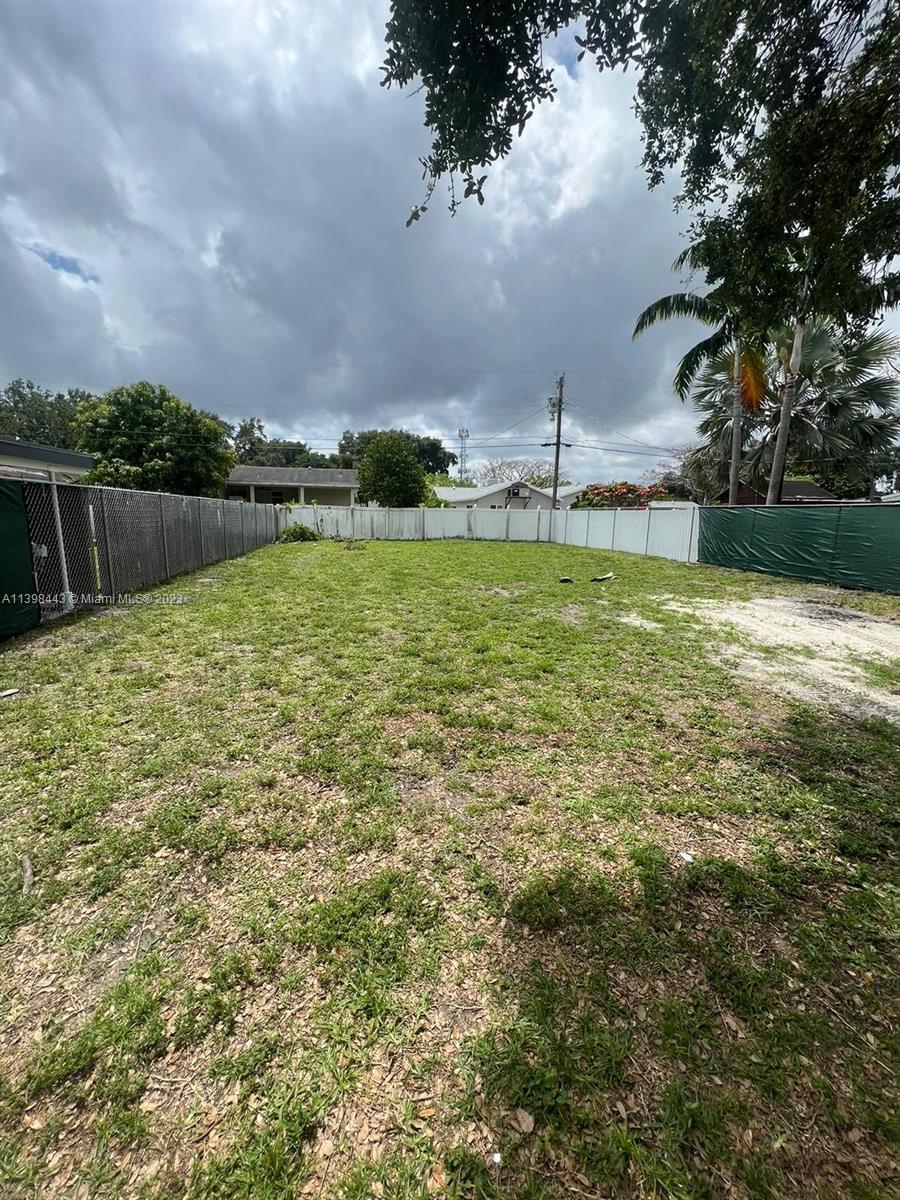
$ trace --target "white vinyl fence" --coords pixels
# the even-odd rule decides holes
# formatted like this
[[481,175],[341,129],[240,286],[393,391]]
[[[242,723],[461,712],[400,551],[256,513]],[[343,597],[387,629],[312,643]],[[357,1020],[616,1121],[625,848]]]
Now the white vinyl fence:
[[300,524],[315,529],[324,536],[366,540],[417,540],[454,538],[482,540],[549,542],[663,557],[686,562],[697,562],[699,521],[698,508],[596,509],[570,510],[491,510],[487,509],[330,507],[316,505],[287,507],[285,525]]

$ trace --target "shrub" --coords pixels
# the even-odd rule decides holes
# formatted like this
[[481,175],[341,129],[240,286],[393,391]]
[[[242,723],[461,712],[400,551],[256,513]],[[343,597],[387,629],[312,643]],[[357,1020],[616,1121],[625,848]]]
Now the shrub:
[[288,543],[305,542],[321,540],[322,535],[312,528],[299,524],[294,524],[287,527],[281,534],[279,540],[282,543]]
[[646,506],[649,502],[666,498],[668,493],[664,485],[658,484],[644,486],[625,481],[603,484],[588,484],[573,508],[626,508]]

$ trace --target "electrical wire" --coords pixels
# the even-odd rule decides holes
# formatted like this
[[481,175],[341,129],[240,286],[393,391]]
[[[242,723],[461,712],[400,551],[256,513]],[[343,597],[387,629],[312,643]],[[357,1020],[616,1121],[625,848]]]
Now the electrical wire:
[[474,443],[469,446],[470,450],[483,445],[490,441],[499,437],[529,420],[534,418],[544,411],[543,405],[542,407],[506,428],[505,430],[501,430],[498,434],[492,435],[482,441]]

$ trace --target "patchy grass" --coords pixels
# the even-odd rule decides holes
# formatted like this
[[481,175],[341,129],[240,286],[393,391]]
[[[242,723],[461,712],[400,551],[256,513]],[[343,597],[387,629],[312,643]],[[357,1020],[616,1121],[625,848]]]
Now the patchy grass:
[[[548,1198],[568,1196],[870,1199],[890,1193],[896,1128],[896,798],[900,789],[898,729],[775,698],[734,675],[723,652],[731,636],[665,604],[783,594],[815,596],[900,620],[897,598],[838,593],[760,576],[556,546],[457,543],[275,546],[171,584],[189,603],[62,621],[4,647],[4,685],[22,690],[0,705],[0,990],[0,1192],[11,1197],[279,1200],[294,1196]],[[896,687],[895,664],[865,663],[873,686]],[[33,863],[35,889],[22,895],[21,854]],[[613,568],[612,583],[587,582]]]

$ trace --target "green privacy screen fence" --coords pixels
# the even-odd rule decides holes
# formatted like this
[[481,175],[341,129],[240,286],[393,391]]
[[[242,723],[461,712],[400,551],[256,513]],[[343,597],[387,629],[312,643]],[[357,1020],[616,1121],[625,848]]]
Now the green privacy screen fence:
[[900,593],[900,505],[854,505],[700,508],[699,562],[808,579],[816,582]]
[[35,590],[29,534],[22,485],[12,481],[0,481],[0,557],[2,561],[2,585],[0,589],[0,640],[23,632],[37,625],[40,617],[39,608],[34,596]]

